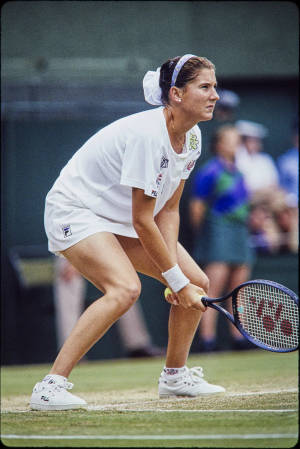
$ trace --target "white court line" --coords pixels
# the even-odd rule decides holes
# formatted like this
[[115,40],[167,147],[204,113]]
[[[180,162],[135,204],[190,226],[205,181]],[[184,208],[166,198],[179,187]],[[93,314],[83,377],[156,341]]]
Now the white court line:
[[[225,395],[228,397],[237,397],[250,396],[261,395],[272,394],[287,393],[291,393],[298,392],[298,388],[290,388],[292,389],[281,390],[261,391],[257,392],[235,393],[226,393]],[[119,407],[139,406],[140,402],[127,402],[119,404],[118,403],[106,404],[102,406],[89,406],[87,410],[98,410],[117,409],[121,411],[124,409],[119,409]],[[180,401],[186,401],[184,400],[190,401],[190,400],[194,401],[202,397],[192,397],[191,398],[185,397],[173,397],[161,399],[165,404],[169,401],[176,402],[180,403]],[[155,404],[154,399],[149,401],[144,401],[143,404]],[[156,400],[159,401],[159,399]]]
[[287,393],[291,393],[298,392],[298,388],[289,388],[291,389],[281,390],[272,390],[266,391],[252,392],[230,393],[226,395],[228,396],[234,397],[245,396],[261,395],[270,394]]
[[[120,408],[108,406],[89,406],[86,411],[110,411],[115,409],[119,412],[142,412],[173,413],[232,413],[236,412],[237,413],[291,413],[298,412],[298,409],[221,409],[217,410],[213,409],[177,409],[179,410],[171,409],[160,409],[156,408],[150,409],[138,409]],[[11,413],[37,413],[29,408],[25,410],[8,411],[6,410],[1,412],[2,414]]]
[[253,439],[278,439],[297,438],[299,434],[293,433],[288,433],[284,434],[238,434],[196,435],[23,435],[5,434],[1,434],[1,439],[28,439],[32,440],[36,439],[47,440],[89,440],[215,440],[232,439],[236,440]]
[[[263,395],[272,394],[289,393],[293,393],[298,392],[298,388],[291,388],[287,389],[252,392],[230,393],[225,393],[225,397],[239,397],[248,396]],[[120,411],[131,411],[128,409],[121,409],[120,407],[140,406],[141,402],[126,402],[122,403],[117,403],[106,404],[102,406],[88,406],[88,410],[92,411],[96,411],[117,409]],[[199,399],[199,397],[191,398],[187,398],[176,397],[170,398],[161,399],[166,405],[169,401],[173,402],[176,401],[179,405],[180,402],[185,400],[192,401]],[[6,413],[27,413],[32,411],[29,408],[24,410],[1,410],[1,414]],[[150,404],[154,405],[160,399],[156,399],[148,401],[144,401],[143,404]],[[158,411],[159,409],[154,408],[153,411]],[[179,411],[185,411],[183,410],[176,410]],[[297,411],[295,410],[289,410],[292,411]],[[142,411],[141,409],[137,411]]]
[[[123,412],[146,412],[173,413],[230,413],[234,412],[241,413],[283,413],[288,412],[286,413],[298,412],[298,409],[221,409],[217,410],[213,409],[182,409],[178,410],[172,409],[159,409],[155,408],[151,409],[128,409],[120,408],[116,411]],[[91,406],[87,408],[90,411],[107,411],[112,409],[108,407],[106,408],[99,406]]]

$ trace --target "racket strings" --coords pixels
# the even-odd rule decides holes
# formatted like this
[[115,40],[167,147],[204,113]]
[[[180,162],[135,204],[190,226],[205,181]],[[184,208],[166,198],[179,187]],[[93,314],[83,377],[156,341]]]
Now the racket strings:
[[237,312],[240,323],[249,336],[269,347],[276,350],[297,348],[298,344],[298,325],[299,321],[298,308],[296,304],[288,294],[276,287],[264,284],[257,284],[246,285],[238,292],[237,299]]

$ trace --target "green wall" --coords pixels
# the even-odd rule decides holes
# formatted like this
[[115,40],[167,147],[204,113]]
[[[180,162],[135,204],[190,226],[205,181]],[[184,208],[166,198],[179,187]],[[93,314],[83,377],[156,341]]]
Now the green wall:
[[[287,1],[98,1],[12,1],[3,5],[1,18],[2,32],[2,73],[10,79],[29,80],[39,75],[38,61],[42,57],[48,66],[43,68],[43,77],[54,80],[71,77],[88,78],[89,82],[102,77],[117,81],[122,78],[125,82],[138,79],[145,70],[159,65],[167,58],[186,53],[193,53],[207,57],[215,62],[219,76],[225,77],[298,76],[298,50],[299,32],[298,9],[295,3]],[[82,64],[81,58],[87,58]]]

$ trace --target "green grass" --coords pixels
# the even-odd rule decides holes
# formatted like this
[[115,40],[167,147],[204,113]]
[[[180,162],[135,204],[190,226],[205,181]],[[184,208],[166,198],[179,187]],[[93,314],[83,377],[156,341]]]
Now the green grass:
[[[192,355],[187,366],[203,366],[207,380],[226,386],[226,394],[207,398],[164,400],[159,400],[157,393],[157,380],[164,363],[164,359],[121,360],[83,363],[75,368],[69,380],[75,384],[74,393],[87,400],[92,409],[60,412],[31,412],[28,407],[32,386],[48,372],[50,365],[15,366],[2,368],[1,383],[2,408],[1,421],[1,435],[73,435],[89,436],[110,435],[110,440],[92,439],[69,440],[59,439],[54,440],[38,439],[1,439],[6,446],[39,447],[170,447],[277,448],[294,447],[298,438],[270,438],[248,439],[250,435],[298,434],[298,396],[296,390],[298,384],[297,353],[276,354],[261,350],[234,352],[230,352],[210,355]],[[167,435],[180,436],[188,435],[189,439],[172,440],[168,439],[154,440],[147,438],[140,440],[112,439],[119,435],[126,435],[140,437],[144,435],[162,436]],[[196,436],[232,435],[246,435],[247,439],[200,439]],[[282,412],[271,412],[278,409]]]

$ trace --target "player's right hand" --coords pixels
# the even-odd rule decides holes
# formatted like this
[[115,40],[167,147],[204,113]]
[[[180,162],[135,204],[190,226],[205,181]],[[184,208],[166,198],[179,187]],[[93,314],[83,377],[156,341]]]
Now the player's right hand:
[[180,305],[185,308],[191,308],[205,312],[206,308],[201,300],[201,296],[206,296],[205,291],[199,287],[190,283],[182,289],[176,293],[172,292],[168,287],[165,291],[165,297],[168,302],[174,305]]
[[206,296],[205,291],[201,288],[191,283],[187,285],[177,293],[178,300],[180,305],[185,308],[188,309],[190,308],[205,312],[206,308],[206,307],[202,302],[201,298],[202,296]]

